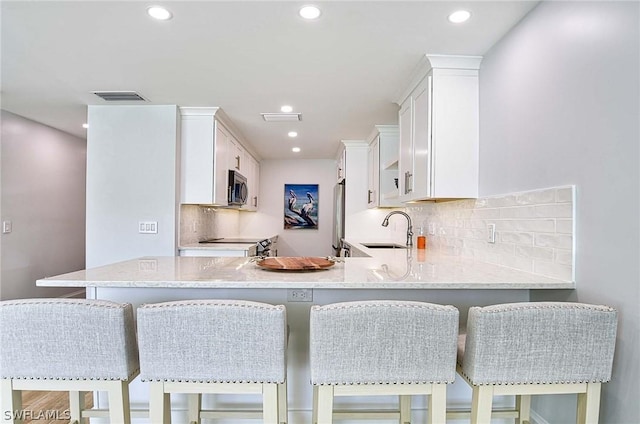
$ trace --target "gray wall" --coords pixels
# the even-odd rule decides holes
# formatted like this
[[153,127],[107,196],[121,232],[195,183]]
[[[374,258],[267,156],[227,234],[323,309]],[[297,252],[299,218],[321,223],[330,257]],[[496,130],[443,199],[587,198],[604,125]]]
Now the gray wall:
[[[335,183],[335,160],[262,160],[260,166],[259,211],[255,213],[251,212],[240,212],[240,227],[241,235],[262,235],[279,234],[278,256],[324,256],[332,254],[331,245],[333,214],[333,190]],[[319,184],[319,196],[318,203],[319,213],[317,230],[284,230],[284,184]]]
[[[636,2],[543,2],[486,55],[481,70],[481,152],[480,189],[482,196],[545,187],[573,184],[577,185],[576,240],[576,293],[532,292],[531,300],[555,299],[607,304],[619,309],[619,329],[612,381],[603,386],[600,423],[640,423],[639,398],[639,281],[639,194],[640,38],[640,4]],[[550,423],[568,423],[573,416],[575,397],[567,395],[559,400],[549,397],[537,399],[532,407]]]
[[[143,256],[174,256],[177,252],[177,230],[178,198],[177,194],[179,173],[179,142],[178,111],[176,106],[89,106],[89,127],[87,139],[87,196],[86,261],[89,268]],[[158,234],[138,234],[138,221],[158,221]]]
[[1,220],[12,220],[12,233],[1,235],[0,282],[0,299],[65,296],[77,289],[35,287],[35,281],[40,278],[83,269],[85,265],[85,201],[86,141],[79,138],[2,110],[1,139]]

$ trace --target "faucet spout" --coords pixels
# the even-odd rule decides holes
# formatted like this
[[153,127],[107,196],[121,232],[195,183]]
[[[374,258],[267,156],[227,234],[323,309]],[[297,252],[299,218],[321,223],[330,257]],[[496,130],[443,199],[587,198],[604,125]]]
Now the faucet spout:
[[381,225],[387,227],[389,223],[389,219],[392,215],[397,214],[403,215],[407,219],[408,223],[407,232],[407,239],[406,246],[409,247],[413,246],[412,238],[413,234],[411,218],[407,213],[400,211],[391,211],[384,219]]

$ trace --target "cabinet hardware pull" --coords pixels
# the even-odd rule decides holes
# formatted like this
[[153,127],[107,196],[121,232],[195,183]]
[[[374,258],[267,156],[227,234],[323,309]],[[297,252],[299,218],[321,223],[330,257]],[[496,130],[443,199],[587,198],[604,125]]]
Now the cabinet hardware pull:
[[368,190],[367,199],[368,199],[367,202],[368,204],[372,203],[371,194],[372,196],[372,191],[370,190]]
[[406,171],[404,177],[404,194],[408,194],[408,193],[412,192],[411,181],[411,180],[413,176],[409,171]]
[[257,196],[254,196],[253,198],[254,202],[253,200],[253,206],[257,208],[258,205]]

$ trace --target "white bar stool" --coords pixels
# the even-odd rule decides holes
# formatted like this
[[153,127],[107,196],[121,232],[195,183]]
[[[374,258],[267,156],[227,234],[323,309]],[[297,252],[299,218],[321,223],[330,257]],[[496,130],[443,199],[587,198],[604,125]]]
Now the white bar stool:
[[[114,424],[130,424],[130,416],[128,384],[138,374],[139,368],[132,305],[106,301],[78,299],[25,299],[0,302],[0,363],[2,418],[3,423],[21,423],[21,390],[70,391],[70,422],[80,423],[83,415],[82,391],[108,391],[110,422]],[[10,415],[5,411],[13,411]]]
[[[170,393],[189,393],[189,423],[200,423],[201,418],[261,418],[265,424],[287,423],[286,382],[286,356],[287,338],[286,311],[283,305],[276,306],[263,303],[237,300],[189,300],[142,305],[137,311],[139,347],[142,379],[150,382],[150,421],[155,424],[170,423]],[[240,411],[201,411],[200,394],[206,393],[263,394],[263,413]]]
[[335,418],[389,419],[389,413],[368,413],[363,411],[342,413],[333,410],[334,396],[400,395],[400,408],[390,415],[396,417],[403,423],[411,422],[411,395],[429,395],[428,414],[430,423],[446,423],[446,386],[455,380],[455,362],[459,312],[455,307],[420,302],[398,301],[358,301],[311,307],[310,316],[310,352],[311,382],[314,387],[313,423],[331,424]]
[[517,424],[530,421],[531,395],[578,393],[578,407],[577,422],[582,423],[598,423],[601,384],[610,380],[614,353],[617,325],[617,313],[613,308],[578,303],[550,302],[530,303],[530,302],[469,308],[466,335],[460,335],[457,371],[473,389],[471,423],[489,424],[491,420],[493,395],[516,395]]

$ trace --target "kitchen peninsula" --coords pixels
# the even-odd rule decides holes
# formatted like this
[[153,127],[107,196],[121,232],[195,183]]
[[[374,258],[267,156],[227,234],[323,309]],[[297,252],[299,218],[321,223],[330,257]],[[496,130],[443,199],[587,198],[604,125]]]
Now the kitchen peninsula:
[[[528,301],[530,289],[574,289],[574,282],[554,279],[458,256],[450,256],[431,250],[403,249],[371,249],[350,240],[350,245],[365,257],[338,258],[336,263],[327,269],[305,272],[281,272],[261,269],[253,257],[145,257],[37,280],[38,286],[86,287],[88,297],[138,304],[201,298],[242,299],[285,305],[290,332],[287,356],[289,423],[294,424],[310,422],[312,399],[312,391],[309,382],[308,345],[309,311],[312,304],[325,304],[342,301],[384,299],[412,300],[454,305],[459,308],[461,322],[465,322],[468,308],[475,305]],[[468,389],[461,381],[447,388],[448,409],[468,408],[470,401]],[[130,396],[133,409],[147,409],[148,386],[137,379],[132,383]],[[186,397],[172,396],[173,422],[186,422]],[[424,399],[416,397],[413,403],[414,417],[421,418],[426,407]],[[376,409],[392,407],[396,401],[395,397],[376,398]],[[246,407],[246,397],[232,396],[231,403],[236,407]],[[305,289],[304,302],[296,301],[293,289]],[[202,401],[209,408],[216,399],[205,396]],[[509,406],[509,398],[499,401],[497,406]],[[343,402],[362,402],[358,397]],[[259,398],[251,398],[249,402],[259,402]]]

